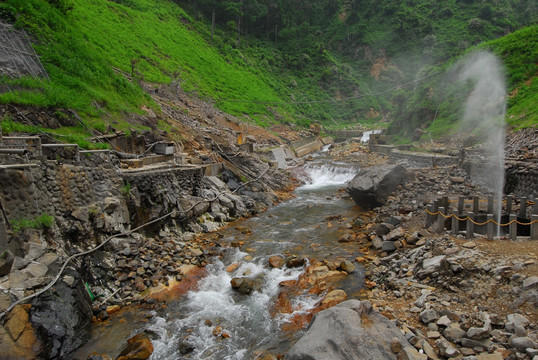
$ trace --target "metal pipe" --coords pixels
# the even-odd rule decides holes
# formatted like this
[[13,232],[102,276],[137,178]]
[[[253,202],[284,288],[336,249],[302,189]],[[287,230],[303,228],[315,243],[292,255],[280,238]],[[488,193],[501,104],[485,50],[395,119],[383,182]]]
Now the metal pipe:
[[28,151],[27,149],[20,149],[4,148],[0,148],[0,153],[5,154],[10,154],[25,155],[29,152]]

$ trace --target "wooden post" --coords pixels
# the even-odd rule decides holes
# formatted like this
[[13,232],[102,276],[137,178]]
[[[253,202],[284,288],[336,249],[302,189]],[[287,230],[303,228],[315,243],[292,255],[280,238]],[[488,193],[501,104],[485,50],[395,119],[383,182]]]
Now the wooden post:
[[531,222],[537,221],[536,222],[531,224],[530,227],[530,236],[531,240],[538,240],[538,215],[532,215],[531,218]]
[[489,195],[488,198],[487,213],[489,214],[493,214],[494,206],[494,197],[491,195]]
[[533,215],[538,215],[538,198],[534,198],[534,204],[533,211]]
[[425,228],[429,228],[432,225],[433,221],[433,215],[429,214],[432,212],[433,212],[433,204],[431,204],[427,205],[426,221]]
[[472,212],[476,214],[479,213],[479,197],[475,196],[473,198],[473,208]]
[[[517,236],[517,224],[518,223],[514,222],[509,225],[509,238],[512,240],[516,240]],[[516,220],[517,222],[517,215],[515,214],[510,214],[509,217],[509,221],[513,221]]]
[[493,240],[494,239],[495,227],[496,225],[492,222],[489,220],[494,220],[494,218],[493,214],[489,213],[487,215],[487,220],[489,221],[486,226],[487,239],[489,240]]
[[445,218],[441,215],[445,213],[445,208],[440,206],[438,211],[441,213],[438,216],[436,226],[436,232],[438,233],[442,233],[444,230],[444,224]]
[[506,198],[506,204],[505,208],[506,214],[511,215],[512,211],[512,206],[513,196],[511,195],[507,195]]
[[518,215],[519,218],[526,218],[526,211],[527,201],[527,197],[522,197],[520,200],[520,207]]
[[451,213],[452,215],[451,219],[452,233],[453,235],[457,235],[459,230],[459,220],[457,219],[457,215],[458,215],[456,211],[452,211]]
[[[434,213],[438,212],[439,208],[439,200],[435,200],[433,203],[432,208],[432,212]],[[432,219],[432,223],[437,221],[437,220],[439,217],[439,215],[433,215]]]
[[442,198],[442,205],[445,209],[447,214],[449,211],[450,207],[449,198],[446,196]]
[[472,222],[474,219],[474,214],[473,212],[469,212],[467,215],[466,228],[466,237],[469,238],[473,238],[474,236],[474,223]]
[[464,198],[463,196],[459,196],[458,199],[458,209],[457,211],[459,215],[463,214],[464,208]]

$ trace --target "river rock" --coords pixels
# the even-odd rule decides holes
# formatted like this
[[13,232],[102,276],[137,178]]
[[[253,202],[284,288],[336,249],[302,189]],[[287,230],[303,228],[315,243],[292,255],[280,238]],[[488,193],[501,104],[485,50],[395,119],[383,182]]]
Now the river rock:
[[433,273],[449,269],[450,265],[447,260],[445,255],[440,255],[432,258],[426,259],[423,262],[422,266],[422,270],[418,271],[417,276],[420,278],[424,278]]
[[262,283],[261,279],[255,278],[257,279],[242,277],[235,277],[230,282],[233,289],[244,295],[249,295],[254,291],[258,291],[261,289]]
[[530,321],[525,317],[519,314],[513,313],[515,314],[509,314],[507,317],[507,321],[505,325],[505,329],[514,332],[516,328],[516,327],[520,327],[524,328],[530,324]]
[[329,292],[322,301],[321,304],[322,309],[326,309],[336,305],[346,300],[347,299],[347,295],[345,291],[340,289],[336,289]]
[[349,274],[355,271],[355,267],[349,260],[345,260],[340,263],[339,268],[340,269],[343,271],[344,271]]
[[444,330],[443,335],[445,338],[449,340],[454,342],[461,339],[462,337],[466,335],[466,331],[465,330],[461,329],[460,325],[456,323],[452,323]]
[[404,167],[400,165],[384,164],[385,165],[374,166],[362,171],[351,180],[348,185],[346,190],[358,206],[365,210],[380,206],[384,204],[389,196],[396,190],[398,186],[406,182],[411,176]]
[[525,279],[522,284],[522,288],[525,289],[538,288],[538,277],[536,276],[532,276]]
[[404,236],[405,232],[403,228],[402,227],[398,227],[387,234],[386,237],[388,241],[395,241],[399,239]]
[[30,320],[40,336],[48,353],[48,358],[65,358],[71,353],[86,342],[89,337],[92,317],[91,301],[78,273],[71,269],[69,269],[65,272],[76,279],[72,287],[68,286],[65,282],[59,282],[53,287],[53,291],[46,292],[32,301],[31,314]]
[[282,268],[284,265],[285,261],[283,257],[276,255],[272,256],[271,256],[268,261],[271,267],[274,268]]
[[381,245],[381,249],[384,251],[394,251],[396,250],[396,246],[394,242],[390,241],[383,241]]
[[134,336],[127,341],[127,345],[122,351],[116,360],[144,360],[149,358],[152,354],[154,349],[153,345],[148,337],[146,333],[141,333]]
[[367,301],[348,300],[329,309],[319,312],[315,317],[308,330],[290,350],[286,356],[286,360],[324,360],[329,359],[333,360],[354,359],[396,359],[396,355],[391,351],[391,344],[394,338],[398,339],[404,348],[411,346],[401,332],[390,320],[373,310],[371,303]]
[[289,268],[301,267],[305,265],[307,263],[307,259],[305,257],[301,257],[293,256],[286,260],[286,266]]
[[427,324],[431,322],[436,321],[439,317],[438,313],[434,310],[432,309],[427,309],[423,311],[418,315],[423,323]]
[[457,349],[452,346],[449,342],[443,339],[440,339],[436,341],[436,345],[439,350],[440,354],[448,358],[452,358],[458,356],[460,353]]

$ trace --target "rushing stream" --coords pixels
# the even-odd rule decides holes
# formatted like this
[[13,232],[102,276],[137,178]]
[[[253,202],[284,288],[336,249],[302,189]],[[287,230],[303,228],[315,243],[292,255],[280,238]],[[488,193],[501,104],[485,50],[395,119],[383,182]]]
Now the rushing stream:
[[[258,351],[269,351],[275,353],[285,352],[300,333],[286,334],[280,330],[281,325],[296,313],[271,315],[271,307],[279,290],[279,283],[286,280],[296,280],[304,268],[286,269],[275,269],[267,266],[267,259],[272,255],[291,254],[319,258],[343,256],[350,257],[353,252],[338,243],[338,229],[328,224],[326,218],[332,215],[349,212],[353,204],[351,200],[345,200],[336,196],[336,190],[352,178],[357,173],[342,166],[313,164],[305,168],[305,185],[296,190],[295,198],[272,208],[256,217],[241,221],[240,228],[249,230],[247,234],[230,227],[222,232],[226,242],[244,241],[248,253],[233,249],[208,267],[208,276],[201,281],[196,291],[191,291],[180,301],[170,304],[165,314],[156,315],[148,328],[160,337],[154,341],[155,351],[150,359],[253,359]],[[262,289],[249,295],[238,294],[230,287],[230,280],[236,276],[245,276],[264,279]],[[319,297],[305,293],[294,300],[293,308],[297,311],[309,311],[319,301]],[[360,274],[348,278],[347,288],[360,288]],[[226,266],[239,262],[239,267],[232,273],[226,272]],[[214,334],[217,327],[230,337],[225,339]]]
[[[320,155],[320,162],[315,161],[304,167],[304,185],[295,190],[294,198],[277,205],[254,217],[239,221],[219,231],[222,236],[220,242],[238,242],[243,245],[239,248],[230,247],[221,258],[215,258],[207,268],[208,274],[199,283],[195,290],[189,292],[178,300],[170,302],[165,310],[154,312],[148,322],[140,323],[130,330],[135,334],[143,329],[150,332],[154,348],[152,359],[219,359],[255,359],[257,354],[267,351],[276,354],[285,353],[304,331],[283,331],[280,327],[299,312],[306,312],[312,309],[324,294],[312,295],[305,291],[293,299],[292,314],[281,314],[272,310],[283,280],[296,280],[305,268],[281,269],[268,267],[268,258],[273,255],[295,255],[320,260],[352,259],[361,254],[354,244],[338,243],[345,221],[338,221],[343,218],[351,221],[356,212],[353,201],[337,192],[359,171],[344,164],[324,164]],[[230,279],[240,276],[262,279],[261,290],[248,295],[239,294],[231,288]],[[343,278],[338,285],[351,296],[362,288],[363,280],[362,271],[357,271]],[[231,273],[225,269],[232,264],[237,264],[237,268]]]

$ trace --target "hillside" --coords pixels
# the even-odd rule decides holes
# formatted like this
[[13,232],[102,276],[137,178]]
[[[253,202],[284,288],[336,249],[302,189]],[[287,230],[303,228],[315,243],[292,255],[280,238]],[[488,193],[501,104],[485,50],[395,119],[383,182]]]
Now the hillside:
[[[430,4],[425,1],[360,1],[356,0],[297,2],[275,1],[242,1],[92,0],[8,0],[0,4],[0,19],[30,33],[50,81],[25,76],[17,79],[2,77],[0,102],[57,109],[74,109],[81,117],[85,124],[49,131],[80,138],[89,137],[91,132],[106,133],[115,130],[147,130],[152,127],[127,120],[145,115],[148,110],[159,113],[160,109],[146,90],[172,84],[189,94],[206,100],[225,112],[265,127],[278,123],[306,125],[315,121],[332,128],[360,123],[364,126],[386,126],[391,123],[393,132],[408,137],[416,127],[426,128],[435,118],[440,129],[448,128],[458,113],[453,108],[428,97],[428,89],[436,86],[448,62],[482,41],[495,39],[537,21],[537,11],[533,1],[498,2],[487,4],[464,1]],[[503,38],[482,44],[500,54],[508,69],[510,92],[508,118],[511,126],[531,126],[536,123],[535,88],[536,65],[532,58],[536,50],[536,24]],[[6,120],[2,131],[32,131],[32,128],[15,125]]]

